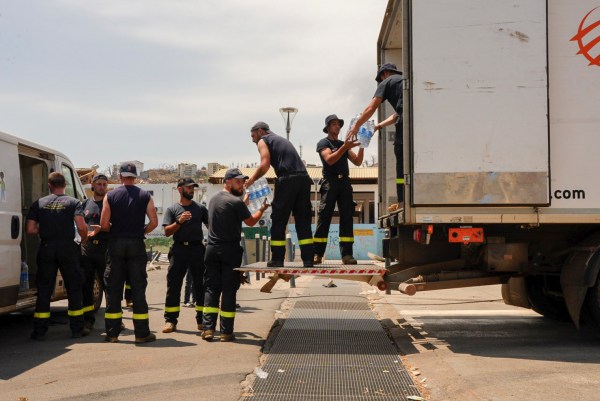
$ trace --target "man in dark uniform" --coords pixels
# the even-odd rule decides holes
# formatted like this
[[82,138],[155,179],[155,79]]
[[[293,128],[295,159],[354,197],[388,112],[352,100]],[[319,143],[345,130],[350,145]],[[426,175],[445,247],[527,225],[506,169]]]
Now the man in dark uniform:
[[253,226],[258,222],[269,205],[265,203],[252,215],[246,205],[248,193],[242,201],[241,197],[244,191],[244,183],[248,177],[242,174],[239,169],[229,169],[225,175],[224,189],[212,197],[209,204],[209,229],[205,260],[206,269],[204,277],[205,296],[204,300],[203,329],[202,339],[209,341],[213,339],[216,326],[217,317],[220,311],[220,341],[225,342],[234,341],[233,331],[236,306],[236,293],[240,286],[241,280],[241,274],[233,269],[240,267],[242,261],[243,249],[240,245],[242,221],[249,226]]
[[330,223],[337,203],[340,217],[339,236],[339,244],[343,264],[358,264],[353,255],[353,216],[354,210],[353,191],[349,177],[348,159],[356,166],[361,166],[364,155],[364,149],[360,147],[356,154],[351,149],[359,144],[347,137],[345,143],[338,139],[339,133],[345,122],[334,114],[326,117],[323,132],[327,133],[327,137],[319,141],[316,149],[319,154],[323,167],[323,176],[320,189],[321,197],[319,208],[318,220],[314,237],[315,247],[314,264],[321,264],[327,245]]
[[272,165],[277,176],[271,216],[272,221],[271,234],[271,247],[272,259],[268,263],[268,267],[279,267],[283,266],[285,254],[285,233],[290,215],[293,211],[302,260],[305,267],[312,267],[314,253],[311,226],[311,217],[312,219],[310,196],[312,183],[304,164],[294,146],[286,139],[270,131],[269,126],[263,122],[257,122],[251,129],[251,136],[253,141],[257,146],[261,159],[259,167],[247,182],[246,187],[251,185],[268,171]]
[[355,139],[359,129],[372,116],[383,101],[387,100],[394,109],[397,116],[395,119],[395,128],[394,151],[396,158],[396,177],[398,204],[399,209],[404,207],[404,182],[403,159],[403,121],[402,117],[403,103],[403,75],[394,64],[387,63],[380,66],[377,72],[376,79],[378,86],[372,99],[348,134],[352,139]]
[[94,328],[95,320],[94,296],[93,292],[96,272],[100,278],[103,278],[106,266],[106,253],[108,241],[108,233],[100,230],[100,219],[103,205],[103,201],[108,189],[108,178],[103,174],[97,174],[93,177],[91,186],[93,193],[92,198],[86,199],[83,203],[83,215],[88,228],[88,240],[82,243],[81,252],[81,260],[85,275],[85,281],[83,287],[83,304],[85,327],[90,330]]
[[180,309],[180,297],[183,280],[189,268],[191,272],[196,303],[196,318],[198,329],[202,331],[202,316],[204,295],[203,278],[205,268],[204,263],[205,247],[203,243],[203,233],[202,226],[203,222],[208,228],[208,211],[206,207],[193,201],[194,191],[198,186],[191,178],[183,178],[178,181],[177,187],[181,200],[168,208],[163,219],[163,225],[166,237],[173,236],[174,243],[169,251],[169,266],[167,276],[167,289],[165,305],[165,324],[162,333],[170,333],[176,330]]
[[86,240],[88,233],[83,216],[82,206],[80,201],[65,194],[66,183],[65,178],[61,173],[53,172],[48,176],[48,184],[51,194],[36,201],[31,205],[27,218],[26,232],[30,235],[40,235],[41,241],[37,256],[37,267],[36,284],[38,292],[34,317],[34,329],[30,338],[37,340],[43,340],[47,331],[50,315],[50,303],[55,284],[57,273],[59,269],[64,280],[68,296],[68,315],[73,339],[88,335],[91,332],[84,327],[82,296],[83,272],[79,263],[79,246],[74,242],[76,226],[82,241]]
[[[101,218],[101,230],[110,232],[107,256],[107,265],[104,277],[107,295],[105,316],[106,334],[106,342],[118,342],[118,336],[122,328],[122,316],[121,301],[126,277],[131,285],[133,303],[133,319],[136,344],[155,341],[157,337],[149,331],[149,323],[148,306],[145,293],[147,285],[146,264],[147,260],[144,241],[146,235],[157,227],[158,219],[151,194],[134,185],[137,174],[136,166],[132,163],[123,163],[118,171],[123,185],[109,192],[104,200]],[[146,215],[150,221],[145,225]]]

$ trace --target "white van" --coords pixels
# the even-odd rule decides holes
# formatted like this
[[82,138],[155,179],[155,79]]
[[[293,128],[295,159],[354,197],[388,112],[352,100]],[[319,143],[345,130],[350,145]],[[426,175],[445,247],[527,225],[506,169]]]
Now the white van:
[[[37,236],[29,236],[25,234],[25,220],[31,204],[36,200],[49,194],[47,179],[49,173],[56,171],[64,175],[67,183],[66,194],[83,201],[86,196],[73,164],[64,154],[37,144],[0,132],[0,315],[35,306],[37,292],[35,286],[35,280],[37,269],[36,256],[40,241]],[[66,289],[60,273],[57,278],[52,300],[66,299]],[[100,277],[96,277],[94,292],[95,306],[99,308],[102,298],[102,290]],[[28,266],[28,286],[21,284],[22,261]]]

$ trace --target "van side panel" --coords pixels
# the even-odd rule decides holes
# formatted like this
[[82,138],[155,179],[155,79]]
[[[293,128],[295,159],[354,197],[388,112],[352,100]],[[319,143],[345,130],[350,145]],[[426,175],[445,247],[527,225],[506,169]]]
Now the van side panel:
[[[0,308],[5,306],[14,305],[18,297],[20,273],[21,250],[20,246],[23,224],[23,219],[21,213],[21,184],[18,154],[18,149],[16,144],[0,139],[0,258]],[[17,222],[19,227],[14,227]]]

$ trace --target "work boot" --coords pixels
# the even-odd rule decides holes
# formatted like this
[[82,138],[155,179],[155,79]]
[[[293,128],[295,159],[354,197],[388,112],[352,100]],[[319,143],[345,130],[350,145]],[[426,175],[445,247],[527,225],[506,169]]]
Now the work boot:
[[114,337],[106,336],[105,339],[105,341],[111,343],[115,343],[119,342],[119,341],[118,337]]
[[177,327],[176,324],[170,322],[166,322],[162,331],[164,333],[171,333],[175,331]]
[[391,212],[392,212],[405,209],[404,208],[404,202],[397,202],[399,203],[392,204],[389,206],[388,207],[388,211]]
[[206,341],[211,341],[214,337],[214,330],[210,329],[206,329],[202,334],[202,339]]
[[92,332],[90,330],[84,327],[81,331],[73,332],[72,331],[71,338],[79,338],[87,336]]
[[90,331],[92,331],[95,323],[92,321],[85,321],[84,323],[84,327]]
[[235,340],[235,336],[232,332],[231,334],[221,334],[220,337],[220,342],[231,342]]
[[136,344],[152,342],[156,340],[156,335],[152,333],[145,337],[137,337],[135,338],[135,342]]
[[203,331],[203,326],[202,324],[198,324],[197,326],[199,331],[202,333]]
[[271,260],[267,262],[267,267],[284,267],[284,262],[282,261]]
[[342,263],[345,265],[355,265],[357,264],[357,260],[351,255],[346,255],[342,257]]
[[315,265],[322,264],[323,258],[323,256],[318,255],[314,255],[313,264]]

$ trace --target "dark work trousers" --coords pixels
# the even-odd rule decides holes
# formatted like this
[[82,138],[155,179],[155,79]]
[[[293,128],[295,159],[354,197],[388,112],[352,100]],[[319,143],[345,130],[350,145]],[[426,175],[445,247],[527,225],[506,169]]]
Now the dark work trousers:
[[148,306],[145,293],[147,285],[147,279],[146,266],[147,258],[143,239],[113,238],[109,240],[107,255],[107,265],[104,277],[106,291],[107,295],[105,316],[106,334],[110,337],[118,337],[121,330],[122,316],[121,302],[125,280],[128,279],[131,286],[133,305],[133,318],[135,338],[141,338],[146,337],[150,334],[149,325]]
[[339,233],[339,243],[341,256],[352,255],[354,238],[353,231],[353,215],[354,211],[353,190],[348,177],[339,178],[337,176],[324,178],[321,182],[320,192],[321,196],[318,215],[318,221],[314,237],[315,254],[320,256],[324,255],[327,245],[329,230],[336,203],[337,203],[340,218]]
[[215,330],[218,315],[220,311],[220,330],[222,334],[232,334],[234,329],[234,321],[236,312],[236,294],[241,284],[240,277],[240,272],[233,269],[241,266],[243,250],[239,243],[227,245],[208,245],[206,249],[205,263],[206,269],[204,275],[204,287],[205,291],[204,302],[203,325],[203,330]]
[[275,191],[272,206],[271,248],[272,260],[283,262],[285,257],[285,234],[291,212],[294,216],[295,224],[303,262],[312,264],[314,254],[312,233],[311,228],[311,221],[312,217],[310,195],[311,191],[312,181],[308,175],[291,175],[277,178],[275,182]]
[[[83,300],[84,320],[93,324],[95,323],[95,316],[96,312],[94,308],[94,285],[96,272],[102,281],[105,273],[106,263],[107,240],[94,240],[90,239],[81,246],[81,264],[84,270],[85,280],[83,286]],[[104,286],[102,284],[99,291],[103,291]]]
[[75,333],[81,332],[84,325],[83,316],[82,287],[84,279],[83,270],[80,265],[80,247],[71,239],[56,239],[54,240],[42,240],[37,255],[37,262],[38,268],[36,278],[37,298],[34,316],[34,332],[40,335],[47,333],[50,316],[50,304],[56,281],[57,273],[60,270],[68,294],[68,313],[71,331]]
[[394,142],[394,152],[396,159],[396,187],[398,202],[404,202],[404,183],[403,144],[403,129],[402,121],[401,118],[395,126],[396,130],[396,138]]
[[167,276],[167,292],[166,296],[164,317],[166,322],[177,324],[180,311],[180,300],[183,281],[189,268],[192,273],[196,314],[196,318],[197,324],[202,324],[202,318],[204,294],[203,278],[205,267],[204,263],[205,251],[204,245],[199,241],[196,243],[190,243],[188,246],[183,243],[175,242],[169,252],[169,266]]

